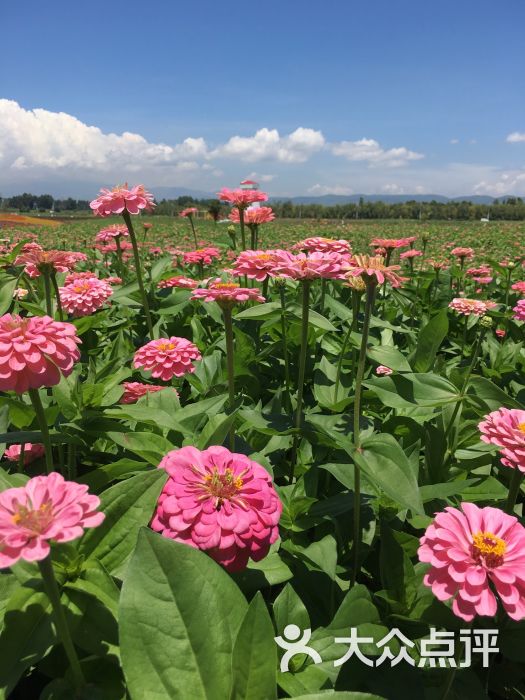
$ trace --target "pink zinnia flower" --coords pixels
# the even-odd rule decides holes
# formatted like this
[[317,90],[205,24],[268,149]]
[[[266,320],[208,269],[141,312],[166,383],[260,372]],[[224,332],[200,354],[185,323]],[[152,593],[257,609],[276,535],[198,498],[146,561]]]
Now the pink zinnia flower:
[[454,614],[469,622],[477,615],[495,617],[497,610],[497,600],[491,588],[493,586],[500,598],[506,612],[514,621],[525,618],[525,528],[512,516],[492,507],[478,508],[475,504],[463,502],[461,506],[462,510],[450,507],[438,514],[421,539],[418,553],[420,561],[430,563],[431,567],[423,580],[441,602],[454,597],[452,608]]
[[372,247],[385,249],[386,250],[393,250],[401,247],[405,247],[410,244],[410,240],[406,238],[397,239],[379,238],[373,238],[370,244]]
[[422,256],[424,252],[415,249],[411,249],[400,254],[400,259],[409,259]]
[[[276,218],[271,207],[258,207],[256,208],[249,208],[244,211],[244,222],[249,226],[259,225],[271,222]],[[228,218],[235,223],[240,223],[240,216],[238,208],[233,208],[230,213]]]
[[127,183],[123,186],[117,186],[111,190],[102,188],[98,197],[90,203],[90,207],[93,211],[95,215],[104,216],[109,216],[115,214],[120,214],[125,210],[134,215],[139,214],[141,210],[148,211],[152,211],[155,206],[153,195],[145,190],[144,185],[138,185],[128,189]]
[[214,446],[202,451],[189,446],[169,452],[158,465],[169,473],[169,478],[159,498],[156,512],[151,523],[152,529],[167,537],[205,551],[216,561],[230,571],[244,570],[249,560],[259,561],[267,555],[270,547],[278,538],[278,524],[282,510],[282,505],[272,483],[271,478],[264,468],[243,454],[233,453],[224,447]]
[[142,368],[146,371],[151,373],[153,377],[168,381],[174,376],[179,377],[195,371],[192,361],[201,359],[201,354],[196,346],[187,339],[174,336],[166,339],[153,340],[142,347],[135,353],[133,363],[135,368]]
[[195,280],[179,275],[162,280],[158,283],[158,288],[175,288],[173,287],[188,289],[193,289],[197,287],[199,283]]
[[54,250],[45,251],[39,247],[39,249],[34,248],[18,256],[15,261],[15,265],[25,265],[24,271],[30,278],[35,278],[44,273],[69,272],[78,262],[87,260],[87,256],[83,253],[70,251]]
[[514,314],[514,319],[520,321],[525,321],[525,299],[517,302],[517,305],[513,308]]
[[297,280],[334,279],[342,279],[344,271],[349,267],[348,259],[337,253],[314,253],[307,255],[304,253],[294,254],[280,250],[275,253],[274,275],[277,275]]
[[190,208],[186,208],[180,212],[179,216],[182,217],[192,217],[193,215],[198,213],[198,209],[194,207],[188,207]]
[[136,403],[139,399],[147,394],[157,392],[166,389],[173,391],[178,395],[178,394],[174,388],[161,385],[154,385],[137,382],[123,382],[124,392],[120,400],[120,404],[129,404]]
[[27,289],[19,287],[14,290],[13,294],[13,298],[16,299],[21,300],[19,299],[24,299],[28,294],[29,293]]
[[506,335],[506,331],[503,329],[496,329],[495,333],[497,337],[504,338]]
[[384,259],[380,256],[354,255],[354,266],[347,272],[347,277],[351,277],[361,276],[365,283],[373,285],[382,284],[387,281],[395,288],[401,286],[406,279],[400,276],[397,272],[401,267],[397,265],[386,266]]
[[70,284],[59,288],[60,300],[62,305],[67,312],[75,317],[90,315],[103,306],[107,300],[113,293],[111,285],[106,282],[95,277],[89,277],[86,279],[76,279]]
[[31,562],[45,559],[50,553],[49,541],[66,542],[81,537],[85,528],[99,526],[104,519],[104,514],[96,510],[100,504],[100,499],[94,495],[88,495],[88,486],[67,481],[58,473],[53,472],[46,476],[38,476],[31,479],[22,487],[8,489],[0,493],[0,568],[12,567],[20,559]]
[[387,366],[379,365],[375,370],[377,375],[381,376],[386,375],[384,376],[389,375],[393,373],[393,370]]
[[208,265],[212,264],[214,259],[218,259],[220,256],[220,250],[214,247],[207,247],[192,251],[183,253],[183,264],[197,264],[201,263],[205,265]]
[[467,247],[456,247],[451,250],[451,254],[457,257],[461,260],[469,259],[474,256],[474,249]]
[[255,202],[268,201],[268,196],[266,193],[256,190],[250,190],[222,188],[217,194],[218,199],[229,203],[239,209],[245,209]]
[[520,293],[521,294],[525,294],[525,281],[518,281],[511,286],[511,289]]
[[100,230],[97,234],[95,240],[98,242],[108,242],[118,237],[124,237],[129,236],[128,228],[124,225],[112,225]]
[[427,260],[427,264],[435,270],[433,271],[438,271],[448,269],[448,267],[447,263],[439,261],[431,260]]
[[5,314],[0,319],[0,391],[14,391],[21,394],[29,389],[37,389],[41,387],[50,387],[59,383],[61,375],[68,376],[71,372],[75,363],[80,356],[77,346],[81,341],[77,336],[75,326],[71,324],[55,321],[48,316],[23,318],[17,315]]
[[488,310],[493,309],[496,305],[496,303],[488,300],[484,301],[464,298],[454,298],[448,305],[448,307],[456,311],[458,314],[467,316],[472,315],[482,316],[486,314]]
[[248,250],[240,253],[237,258],[233,267],[232,274],[236,276],[244,276],[259,281],[263,281],[274,272],[276,254],[282,254],[286,255],[285,251],[267,250],[268,251],[256,250]]
[[310,237],[298,242],[291,247],[294,250],[306,251],[310,253],[317,252],[325,253],[326,252],[330,252],[342,254],[347,254],[351,253],[351,245],[349,241],[343,239],[337,240],[331,238],[321,237]]
[[[45,452],[43,444],[24,443],[24,451],[23,464],[26,465],[43,456]],[[18,444],[13,444],[5,450],[4,457],[9,461],[18,463],[22,450],[22,445]]]
[[515,409],[509,409],[503,407],[487,415],[478,427],[481,433],[481,440],[487,443],[497,445],[501,450],[503,457],[502,462],[507,466],[525,472],[525,410]]
[[111,276],[104,279],[105,282],[111,285],[121,285],[123,281],[120,277],[116,276]]
[[218,278],[210,283],[208,287],[196,289],[192,292],[191,299],[198,299],[207,302],[216,302],[229,305],[239,303],[243,303],[248,301],[265,302],[265,298],[261,296],[257,288],[242,288],[237,283],[223,282]]

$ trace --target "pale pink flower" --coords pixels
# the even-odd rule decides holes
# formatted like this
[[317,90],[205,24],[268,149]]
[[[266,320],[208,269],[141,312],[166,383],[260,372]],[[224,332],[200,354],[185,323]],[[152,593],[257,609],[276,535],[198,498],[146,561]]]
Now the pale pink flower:
[[525,294],[525,281],[518,281],[511,286],[511,289],[520,293],[521,294]]
[[372,247],[385,249],[386,250],[393,250],[401,247],[405,247],[410,244],[410,240],[407,238],[394,239],[384,238],[373,238],[370,244]]
[[[44,445],[42,444],[33,444],[28,442],[24,444],[24,453],[23,462],[24,466],[43,456],[45,452]],[[5,450],[4,457],[9,461],[18,463],[22,450],[22,445],[18,444],[13,444]]]
[[442,601],[453,598],[452,612],[469,623],[477,615],[495,617],[497,610],[497,600],[492,589],[492,585],[500,599],[507,614],[516,621],[525,618],[525,528],[512,516],[492,507],[480,508],[473,504],[464,502],[461,506],[462,510],[450,507],[438,514],[421,539],[418,553],[420,561],[431,564],[431,568],[424,578],[424,584],[431,588],[435,596]]
[[474,257],[474,249],[467,247],[456,247],[451,250],[451,254],[457,257],[461,260],[470,259]]
[[265,298],[261,296],[258,288],[242,288],[237,283],[225,282],[218,278],[210,283],[207,288],[202,288],[196,289],[192,292],[191,299],[198,299],[207,302],[217,302],[221,304],[229,304],[243,303],[248,301],[265,302]]
[[73,284],[78,281],[81,281],[89,279],[98,279],[98,278],[95,272],[73,272],[65,276],[65,285]]
[[456,311],[458,314],[467,316],[472,315],[481,316],[485,315],[487,311],[496,307],[496,303],[488,300],[483,301],[465,298],[454,298],[448,305],[448,307]]
[[105,278],[104,281],[111,285],[122,285],[123,281],[121,277],[115,276],[112,276]]
[[313,253],[309,255],[301,253],[295,255],[285,251],[279,250],[275,252],[275,262],[273,275],[285,277],[297,280],[338,279],[344,278],[343,274],[349,265],[348,259],[337,253]]
[[520,321],[525,321],[525,299],[518,301],[516,306],[513,308],[514,314],[514,319]]
[[475,278],[488,276],[492,274],[492,269],[485,265],[480,265],[482,266],[467,269],[466,274]]
[[335,239],[323,237],[310,237],[298,242],[292,246],[293,250],[305,251],[310,253],[317,252],[325,253],[326,252],[330,252],[342,254],[347,254],[351,253],[351,245],[349,241],[342,239],[337,240]]
[[125,210],[134,215],[138,214],[142,211],[152,211],[155,206],[153,195],[145,190],[144,185],[139,185],[129,188],[127,183],[123,186],[117,186],[111,190],[102,188],[98,197],[90,203],[90,207],[93,211],[95,215],[104,216],[108,216],[116,214],[120,214]]
[[381,376],[385,376],[389,375],[393,373],[393,370],[387,366],[379,365],[375,370],[377,375]]
[[78,262],[87,260],[87,256],[83,253],[70,251],[54,250],[45,251],[40,248],[38,249],[34,248],[26,252],[21,253],[15,260],[15,265],[25,265],[24,271],[29,277],[35,278],[44,273],[69,272]]
[[167,389],[174,392],[178,397],[178,394],[174,388],[161,385],[155,385],[136,382],[123,382],[124,392],[120,400],[120,404],[130,404],[135,403],[142,397],[150,393],[155,393],[162,390]]
[[76,279],[70,284],[59,288],[60,300],[63,307],[67,312],[75,317],[90,315],[103,306],[108,299],[113,293],[111,285],[106,282],[95,277],[90,277],[86,279]]
[[159,498],[156,511],[151,524],[152,529],[167,537],[205,551],[216,561],[231,572],[242,570],[246,567],[249,559],[259,561],[267,555],[270,547],[278,538],[278,524],[282,510],[282,506],[269,475],[264,468],[243,454],[233,453],[224,447],[214,446],[202,451],[189,446],[169,452],[158,465],[169,473],[169,478]]
[[194,215],[198,213],[198,209],[194,207],[190,207],[182,210],[179,215],[181,217],[187,217],[191,218]]
[[75,363],[80,356],[77,346],[81,341],[77,336],[75,326],[71,324],[55,321],[48,316],[23,318],[17,315],[5,314],[0,319],[0,391],[14,391],[20,394],[30,389],[37,389],[41,387],[50,387],[59,383],[62,375],[69,376]]
[[212,264],[214,259],[220,258],[220,250],[214,247],[205,247],[197,250],[183,253],[183,264],[197,264],[201,263],[205,265],[209,265]]
[[191,342],[184,338],[172,336],[166,339],[152,340],[135,352],[133,363],[135,368],[142,368],[147,372],[151,372],[152,377],[168,381],[174,376],[179,377],[194,372],[195,368],[191,361],[201,360],[201,354],[196,346]]
[[[251,208],[244,210],[244,222],[249,226],[259,225],[271,222],[276,218],[271,207],[258,207],[256,208]],[[240,216],[238,208],[234,207],[231,211],[228,217],[233,223],[240,223]]]
[[88,494],[88,487],[83,484],[67,481],[58,473],[53,472],[46,476],[38,476],[31,479],[22,487],[10,488],[0,493],[0,568],[12,567],[20,559],[31,562],[45,559],[50,553],[49,541],[66,542],[80,538],[85,528],[99,526],[105,518],[104,514],[97,511],[101,501],[97,496]]
[[347,277],[351,277],[361,276],[365,283],[373,285],[382,284],[387,281],[395,288],[401,286],[406,279],[400,276],[397,272],[401,267],[397,265],[386,266],[384,259],[380,256],[354,255],[354,266],[347,272]]
[[415,249],[411,249],[409,250],[404,252],[399,255],[400,259],[409,259],[422,256],[424,252]]
[[179,275],[177,275],[161,281],[156,285],[160,288],[176,288],[193,289],[198,286],[199,282],[190,278]]
[[427,264],[434,269],[434,271],[446,270],[449,267],[447,263],[439,261],[437,261],[429,259],[428,261],[427,259]]
[[481,433],[481,440],[487,443],[497,445],[501,450],[503,457],[502,462],[507,466],[525,472],[525,410],[515,409],[509,409],[503,407],[487,415],[478,427]]
[[250,190],[222,188],[217,194],[218,199],[229,203],[239,209],[245,209],[255,202],[268,201],[268,196],[266,193],[256,190]]
[[14,290],[13,294],[13,298],[16,299],[21,300],[19,299],[24,299],[28,294],[29,293],[27,289],[19,287]]
[[125,237],[129,236],[128,228],[124,225],[112,225],[100,230],[97,234],[95,240],[102,243],[111,241],[118,237]]
[[240,253],[237,258],[233,267],[232,274],[236,276],[243,276],[260,281],[264,281],[268,276],[272,276],[274,270],[276,257],[277,253],[286,255],[285,251],[269,250],[264,251],[260,250],[248,250]]

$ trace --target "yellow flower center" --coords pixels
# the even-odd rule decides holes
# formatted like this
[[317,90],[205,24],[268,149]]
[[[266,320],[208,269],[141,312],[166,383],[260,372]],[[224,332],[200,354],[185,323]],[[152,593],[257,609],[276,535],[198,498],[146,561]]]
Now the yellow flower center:
[[214,290],[215,289],[222,290],[231,290],[239,288],[239,285],[235,283],[217,283],[213,285]]
[[74,291],[77,293],[81,293],[89,290],[89,284],[86,282],[80,282],[82,283],[77,283],[74,287]]
[[52,503],[48,501],[42,504],[38,509],[34,510],[22,505],[18,505],[16,512],[12,517],[12,523],[36,533],[40,533],[45,530],[53,519]]
[[490,568],[494,568],[500,566],[504,561],[504,555],[506,551],[506,545],[505,541],[489,532],[479,532],[473,536],[472,551],[473,557],[476,563],[484,565]]
[[204,478],[204,487],[207,494],[217,499],[216,506],[219,510],[224,501],[233,499],[241,489],[243,485],[243,480],[240,476],[236,476],[231,468],[226,468],[224,472],[220,473],[217,468],[214,468],[211,474],[206,474]]
[[525,422],[521,422],[523,423],[518,424],[518,426],[517,426],[520,431],[525,434]]
[[159,342],[158,349],[162,351],[173,350],[175,346],[172,342],[164,341],[160,343]]

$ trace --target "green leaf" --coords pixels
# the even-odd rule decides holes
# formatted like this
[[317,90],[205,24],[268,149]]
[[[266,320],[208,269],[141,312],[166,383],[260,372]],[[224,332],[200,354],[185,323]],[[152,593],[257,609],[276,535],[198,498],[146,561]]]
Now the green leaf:
[[257,305],[239,312],[235,315],[234,319],[265,319],[275,317],[277,318],[280,314],[280,302],[267,302],[269,303],[257,304]]
[[448,318],[447,308],[444,308],[435,314],[431,319],[419,332],[416,349],[412,363],[416,372],[426,372],[431,370],[434,364],[437,352],[448,332],[449,323]]
[[475,403],[481,401],[488,407],[489,411],[493,411],[503,406],[507,408],[511,408],[524,409],[525,407],[514,399],[490,380],[480,376],[474,376],[470,379],[466,397],[469,398]]
[[257,592],[256,596],[251,601],[238,633],[233,652],[233,669],[234,681],[232,698],[241,698],[245,700],[272,700],[277,697],[276,684],[277,656],[273,625],[261,593]]
[[0,279],[0,315],[5,314],[9,309],[13,303],[13,294],[18,283],[18,277],[13,277],[5,275],[2,275]]
[[309,693],[305,695],[293,696],[294,700],[326,700],[334,697],[337,700],[387,700],[387,699],[379,695],[360,692],[326,690],[328,691],[320,691],[316,693]]
[[111,575],[118,576],[123,570],[126,563],[134,549],[139,529],[150,522],[160,493],[167,478],[167,474],[163,468],[142,473],[118,483],[102,493],[100,510],[105,513],[105,518],[101,525],[87,531],[80,542],[79,553],[86,557],[98,559]]
[[385,406],[396,408],[411,408],[415,406],[435,407],[450,403],[458,400],[458,392],[456,388],[450,381],[435,374],[423,373],[413,373],[415,374],[392,375],[368,379],[363,384],[374,392]]
[[152,433],[128,432],[108,432],[107,436],[117,444],[134,453],[141,457],[152,465],[157,466],[166,453],[174,449],[174,445],[167,440],[163,436]]
[[310,618],[307,609],[298,595],[290,583],[287,583],[273,603],[273,612],[277,630],[283,631],[288,624],[294,624],[303,629],[310,628]]
[[203,450],[212,445],[222,445],[235,419],[237,411],[235,411],[229,415],[222,413],[211,416],[205,427],[199,436],[198,440],[192,439],[191,444],[195,445],[198,449]]
[[404,372],[412,372],[412,368],[403,354],[399,350],[394,347],[386,345],[382,345],[378,346],[371,346],[367,348],[367,356],[379,364],[390,368],[395,371]]
[[207,555],[189,546],[163,537],[146,529],[142,529],[122,588],[119,617],[122,664],[131,699],[165,700],[169,698],[183,698],[187,700],[224,700],[230,697],[233,679],[232,656],[235,640],[247,609],[246,601],[229,575]]

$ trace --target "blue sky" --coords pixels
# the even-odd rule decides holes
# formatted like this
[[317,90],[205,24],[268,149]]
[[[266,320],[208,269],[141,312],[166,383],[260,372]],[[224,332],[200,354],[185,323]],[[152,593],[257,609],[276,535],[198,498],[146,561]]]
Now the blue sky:
[[0,79],[0,193],[46,185],[57,194],[82,194],[114,182],[143,181],[147,187],[177,186],[214,191],[250,175],[259,178],[272,194],[375,192],[431,192],[445,194],[525,194],[525,61],[521,45],[525,6],[522,0],[486,1],[354,0],[238,2],[123,2],[45,3],[21,0],[3,7],[2,56],[7,65]]

